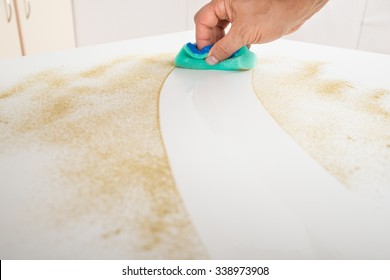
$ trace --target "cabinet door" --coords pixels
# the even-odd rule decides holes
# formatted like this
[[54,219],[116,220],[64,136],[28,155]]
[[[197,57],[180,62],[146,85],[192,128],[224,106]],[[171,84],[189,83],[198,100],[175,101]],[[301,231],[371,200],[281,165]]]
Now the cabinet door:
[[13,0],[0,0],[0,58],[20,56],[22,54],[18,31],[16,15]]
[[365,16],[363,20],[362,29],[358,49],[367,51],[385,53],[390,55],[390,39],[389,35],[390,31],[390,0],[368,0],[366,10]]
[[75,43],[73,23],[72,0],[16,0],[19,18],[19,22],[22,40],[23,49],[25,55],[57,50],[75,47]]

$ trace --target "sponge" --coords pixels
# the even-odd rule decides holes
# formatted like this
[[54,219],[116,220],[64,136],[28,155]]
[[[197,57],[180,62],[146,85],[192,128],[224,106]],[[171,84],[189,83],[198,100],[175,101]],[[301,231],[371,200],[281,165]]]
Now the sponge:
[[241,48],[237,51],[229,58],[214,65],[209,65],[205,60],[212,46],[212,45],[207,46],[200,50],[197,49],[196,44],[190,43],[186,43],[180,51],[176,57],[174,62],[176,67],[185,68],[203,70],[225,70],[229,71],[242,70],[246,70],[253,69],[256,65],[256,55],[252,52],[245,46]]

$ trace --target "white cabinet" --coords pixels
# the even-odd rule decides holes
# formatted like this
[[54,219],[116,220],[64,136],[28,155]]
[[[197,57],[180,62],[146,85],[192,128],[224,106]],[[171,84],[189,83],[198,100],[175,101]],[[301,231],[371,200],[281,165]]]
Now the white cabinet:
[[0,58],[20,56],[22,54],[18,31],[16,12],[13,0],[0,0]]
[[71,0],[16,0],[15,2],[18,10],[20,30],[22,40],[23,50],[25,55],[62,49],[75,47],[72,8],[72,4]]
[[365,16],[363,21],[361,34],[359,44],[359,49],[373,52],[377,52],[390,54],[390,39],[389,35],[390,31],[390,0],[372,0],[367,2],[367,6]]
[[0,0],[4,2],[0,10],[0,57],[9,57],[16,56],[21,54],[26,55],[75,47],[75,40],[73,23],[72,0],[67,0]]

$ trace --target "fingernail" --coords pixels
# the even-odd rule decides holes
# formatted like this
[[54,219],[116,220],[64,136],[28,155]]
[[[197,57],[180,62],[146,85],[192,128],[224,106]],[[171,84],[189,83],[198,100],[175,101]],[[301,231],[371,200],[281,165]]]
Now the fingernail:
[[210,65],[215,65],[220,62],[213,56],[209,56],[206,58],[206,62]]

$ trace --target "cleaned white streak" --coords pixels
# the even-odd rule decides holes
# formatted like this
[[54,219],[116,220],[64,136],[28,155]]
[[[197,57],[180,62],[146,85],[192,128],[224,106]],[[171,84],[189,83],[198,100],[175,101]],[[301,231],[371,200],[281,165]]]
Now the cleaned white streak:
[[168,156],[177,186],[192,220],[212,258],[221,259],[273,259],[366,258],[387,256],[388,250],[380,244],[390,231],[376,218],[383,212],[381,208],[356,196],[329,174],[286,134],[264,109],[254,95],[252,85],[252,72],[229,72],[174,69],[163,86],[160,99],[160,124]]

